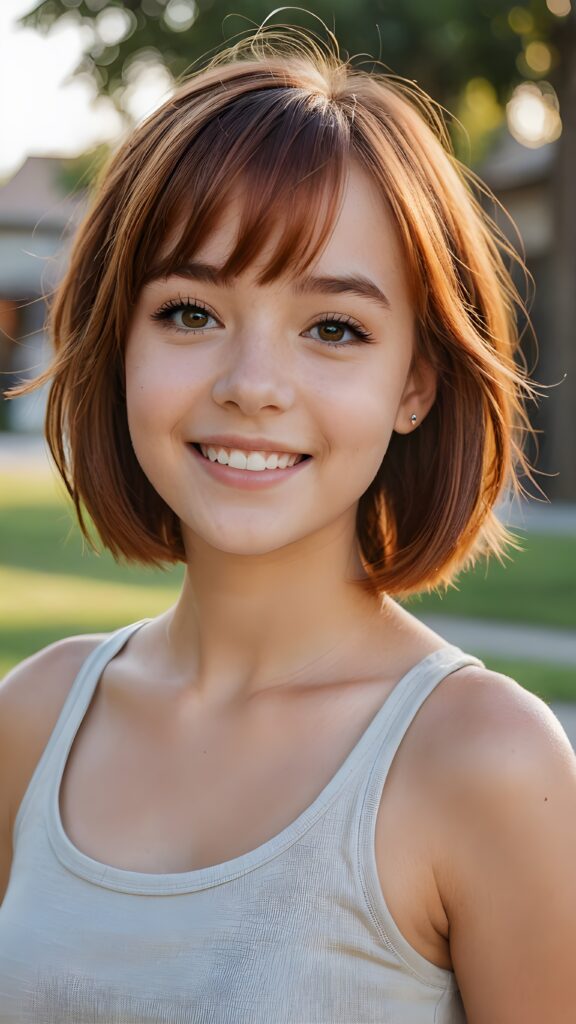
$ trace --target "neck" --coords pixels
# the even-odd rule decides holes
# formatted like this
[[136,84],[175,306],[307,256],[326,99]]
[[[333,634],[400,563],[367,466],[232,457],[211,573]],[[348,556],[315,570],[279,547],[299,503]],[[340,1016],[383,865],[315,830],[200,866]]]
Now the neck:
[[164,618],[171,659],[177,672],[198,695],[211,701],[247,698],[264,689],[304,681],[311,671],[316,677],[337,664],[339,654],[362,636],[382,614],[382,601],[363,592],[356,581],[366,575],[358,553],[354,524],[333,524],[319,536],[308,537],[267,554],[244,556],[216,550],[194,537],[187,546],[193,548],[180,597],[175,607]]

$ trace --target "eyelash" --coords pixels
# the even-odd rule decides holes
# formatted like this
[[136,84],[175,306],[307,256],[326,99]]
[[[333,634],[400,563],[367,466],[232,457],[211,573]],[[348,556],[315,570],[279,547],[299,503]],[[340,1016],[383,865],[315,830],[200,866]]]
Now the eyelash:
[[185,299],[180,296],[176,299],[171,299],[167,301],[154,312],[151,315],[151,320],[159,322],[164,326],[169,327],[180,333],[186,334],[195,333],[203,333],[207,328],[185,329],[179,327],[170,320],[171,315],[176,312],[191,308],[205,313],[217,319],[215,313],[203,303],[189,298]]
[[[211,328],[180,328],[170,319],[173,313],[191,308],[218,319],[214,313],[202,302],[179,296],[178,299],[170,299],[150,315],[151,320],[158,322],[163,326],[182,334],[200,334]],[[356,340],[347,342],[318,339],[322,345],[334,348],[346,348],[351,345],[369,342],[373,339],[373,335],[365,329],[349,315],[333,314],[326,314],[313,323],[312,327],[328,323],[347,327],[356,336]]]
[[351,344],[360,344],[372,341],[374,336],[363,328],[350,315],[330,314],[322,317],[312,325],[312,327],[327,323],[348,327],[356,337],[355,341],[346,343],[340,342],[333,342],[322,340],[321,344],[336,348],[344,348]]

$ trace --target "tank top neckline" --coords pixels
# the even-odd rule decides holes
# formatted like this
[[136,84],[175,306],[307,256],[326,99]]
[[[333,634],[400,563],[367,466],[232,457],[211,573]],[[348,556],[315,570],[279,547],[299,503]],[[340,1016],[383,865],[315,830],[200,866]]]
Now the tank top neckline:
[[69,695],[74,701],[59,740],[46,807],[46,824],[48,836],[54,852],[62,865],[75,875],[101,887],[127,893],[145,895],[166,895],[195,891],[228,882],[255,869],[282,853],[299,839],[323,814],[378,740],[382,739],[404,705],[433,673],[439,681],[458,668],[478,661],[450,643],[424,657],[400,678],[378,709],[353,747],[327,783],[312,802],[290,823],[278,833],[250,851],[214,865],[184,872],[159,873],[139,872],[106,864],[82,852],[69,838],[64,828],[60,811],[60,789],[70,750],[106,666],[125,644],[131,635],[150,620],[142,620],[114,633],[96,647],[80,670]]

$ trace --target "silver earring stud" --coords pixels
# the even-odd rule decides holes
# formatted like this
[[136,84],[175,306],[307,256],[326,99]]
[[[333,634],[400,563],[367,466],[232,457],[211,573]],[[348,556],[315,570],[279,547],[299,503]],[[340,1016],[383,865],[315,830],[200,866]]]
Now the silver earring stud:
[[413,426],[417,421],[417,415],[414,413],[413,413],[410,418],[410,420]]

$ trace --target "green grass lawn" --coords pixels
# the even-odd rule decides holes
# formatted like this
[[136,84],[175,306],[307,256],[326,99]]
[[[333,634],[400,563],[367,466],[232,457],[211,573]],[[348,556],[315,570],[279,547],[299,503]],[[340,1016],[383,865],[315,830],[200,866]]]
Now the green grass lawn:
[[501,564],[495,559],[478,565],[461,577],[456,589],[452,588],[442,595],[429,594],[416,597],[405,603],[412,611],[490,619],[506,622],[513,622],[571,629],[576,629],[576,537],[527,534],[518,535],[525,550],[511,553],[511,560]]
[[163,572],[119,565],[106,553],[96,555],[87,548],[72,517],[69,504],[58,484],[45,476],[34,478],[0,475],[0,676],[15,663],[49,643],[68,635],[89,632],[107,632],[130,622],[157,614],[171,605],[177,595],[182,574],[182,567]]
[[[48,476],[26,477],[21,474],[0,475],[0,676],[22,658],[63,636],[85,632],[106,632],[132,621],[157,614],[174,602],[182,575],[181,567],[164,572],[117,565],[108,554],[95,555],[85,547],[60,487]],[[429,595],[407,602],[411,610],[461,615],[576,629],[574,608],[575,592],[576,538],[528,535],[524,539],[525,549],[503,567],[496,562],[478,567],[461,578],[457,588],[441,596]],[[507,673],[546,699],[576,699],[576,671],[553,666],[486,658],[488,666]]]

